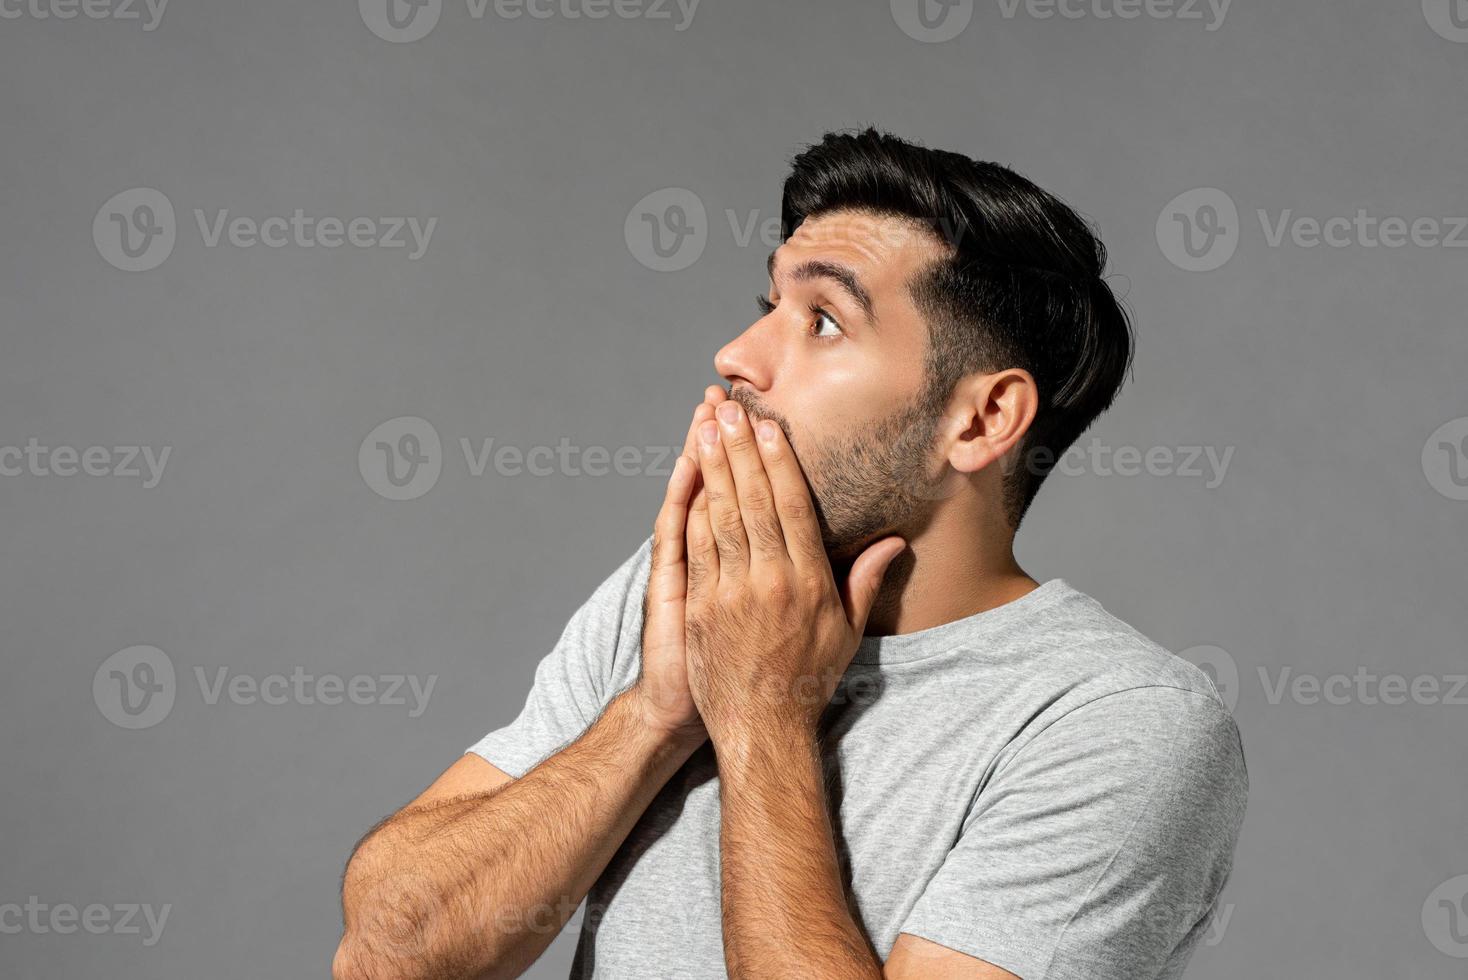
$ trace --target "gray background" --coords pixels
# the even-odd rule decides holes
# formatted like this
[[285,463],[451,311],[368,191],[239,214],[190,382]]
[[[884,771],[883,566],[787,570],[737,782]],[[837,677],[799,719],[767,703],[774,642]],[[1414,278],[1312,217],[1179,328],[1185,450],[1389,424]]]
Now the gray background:
[[[1467,415],[1463,251],[1444,247],[1270,246],[1256,215],[1465,216],[1468,45],[1436,33],[1418,2],[1234,3],[1216,31],[1201,20],[1037,17],[980,1],[962,33],[936,44],[909,37],[886,2],[702,2],[685,31],[677,19],[471,16],[463,0],[449,0],[434,31],[411,44],[379,39],[352,3],[173,1],[156,30],[119,19],[1,18],[0,446],[171,446],[163,479],[22,474],[0,477],[0,781],[0,902],[172,906],[159,943],[134,934],[0,934],[7,977],[247,980],[325,976],[339,932],[338,876],[354,840],[520,707],[534,668],[576,606],[648,534],[665,474],[470,475],[457,441],[614,448],[679,444],[717,349],[751,321],[768,245],[739,243],[725,216],[774,218],[788,157],[826,130],[865,124],[1016,167],[1096,220],[1138,326],[1135,378],[1092,435],[1108,446],[1234,448],[1223,482],[1179,474],[1124,477],[1097,465],[1049,481],[1019,538],[1021,560],[1037,578],[1064,577],[1173,650],[1220,669],[1244,735],[1253,788],[1220,941],[1198,949],[1190,977],[1463,977],[1468,952],[1435,917],[1434,889],[1468,891],[1466,705],[1273,698],[1259,674],[1448,676],[1464,670],[1465,503],[1423,459],[1436,427]],[[438,217],[429,249],[204,246],[193,209],[242,215]],[[385,704],[207,702],[194,670],[232,675],[437,675],[426,712]],[[376,425],[404,415],[428,419],[443,439],[441,478],[417,500],[385,500],[358,469],[358,447]],[[175,250],[151,272],[119,271],[89,233],[104,201],[138,186],[159,189],[177,209]],[[1168,259],[1156,227],[1171,199],[1202,186],[1223,189],[1237,205],[1236,252],[1221,269],[1190,273]],[[104,659],[135,644],[159,647],[177,670],[175,706],[151,728],[119,728],[91,684]],[[663,188],[686,188],[707,208],[699,259],[676,273],[650,270],[623,228],[639,199]],[[575,924],[528,975],[565,976]]]

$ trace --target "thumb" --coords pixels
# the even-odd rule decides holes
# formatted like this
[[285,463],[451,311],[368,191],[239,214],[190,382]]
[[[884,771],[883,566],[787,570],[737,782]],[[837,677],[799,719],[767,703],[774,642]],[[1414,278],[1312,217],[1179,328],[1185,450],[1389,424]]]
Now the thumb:
[[867,619],[891,561],[907,547],[906,541],[900,537],[890,536],[870,545],[853,563],[842,589],[842,597],[848,620],[858,637],[864,632]]

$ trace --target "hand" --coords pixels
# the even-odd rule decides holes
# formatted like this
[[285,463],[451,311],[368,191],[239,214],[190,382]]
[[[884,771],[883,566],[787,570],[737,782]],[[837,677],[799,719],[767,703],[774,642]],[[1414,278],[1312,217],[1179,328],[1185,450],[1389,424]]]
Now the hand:
[[[677,459],[654,529],[651,570],[644,605],[641,673],[634,689],[648,726],[661,733],[701,743],[708,735],[689,691],[686,663],[685,628],[685,604],[687,581],[685,547],[686,515],[697,475],[695,439],[698,425],[714,418],[714,407],[728,397],[720,385],[709,385],[703,402],[695,410],[682,455]],[[702,498],[702,488],[696,489],[696,496]]]
[[907,545],[900,537],[888,536],[870,545],[855,560],[843,584],[836,584],[803,472],[778,425],[764,420],[758,440],[740,404],[729,400],[718,407],[718,421],[697,423],[699,469],[705,492],[690,505],[687,515],[687,593],[685,606],[689,690],[715,746],[770,732],[815,734],[822,713],[856,651],[888,564]]

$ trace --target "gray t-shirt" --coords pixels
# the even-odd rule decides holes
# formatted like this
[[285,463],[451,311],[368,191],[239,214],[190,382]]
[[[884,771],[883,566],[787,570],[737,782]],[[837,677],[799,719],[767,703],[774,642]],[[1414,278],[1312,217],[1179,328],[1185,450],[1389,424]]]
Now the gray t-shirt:
[[[829,797],[843,874],[859,923],[884,961],[900,932],[911,933],[1002,967],[1025,980],[1136,980],[1178,977],[1210,924],[1229,872],[1247,797],[1247,774],[1237,726],[1206,674],[1155,644],[1059,578],[1017,600],[963,619],[910,634],[864,638],[823,719]],[[661,790],[589,894],[571,980],[726,980],[720,917],[720,814],[717,765],[706,742]],[[642,603],[650,565],[650,537],[575,613],[554,649],[542,659],[520,716],[469,748],[515,778],[580,736],[614,695],[634,683],[639,673]]]

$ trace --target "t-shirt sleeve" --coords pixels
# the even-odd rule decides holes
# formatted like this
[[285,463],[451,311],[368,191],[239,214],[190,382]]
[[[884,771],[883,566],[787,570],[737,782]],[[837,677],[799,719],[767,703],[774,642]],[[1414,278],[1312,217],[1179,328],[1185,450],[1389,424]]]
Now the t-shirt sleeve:
[[1171,687],[1149,686],[1105,695],[1069,711],[1044,729],[1002,766],[975,799],[956,842],[899,930],[988,961],[1026,980],[1130,980],[1174,976],[1206,930],[1230,870],[1247,798],[1247,774],[1237,726],[1224,707],[1206,695]]
[[492,731],[468,749],[516,779],[521,777],[538,763],[578,739],[619,691],[635,680],[640,664],[642,609],[650,568],[651,536],[605,580],[572,616],[554,647],[537,664],[531,689],[518,716],[510,723]]

